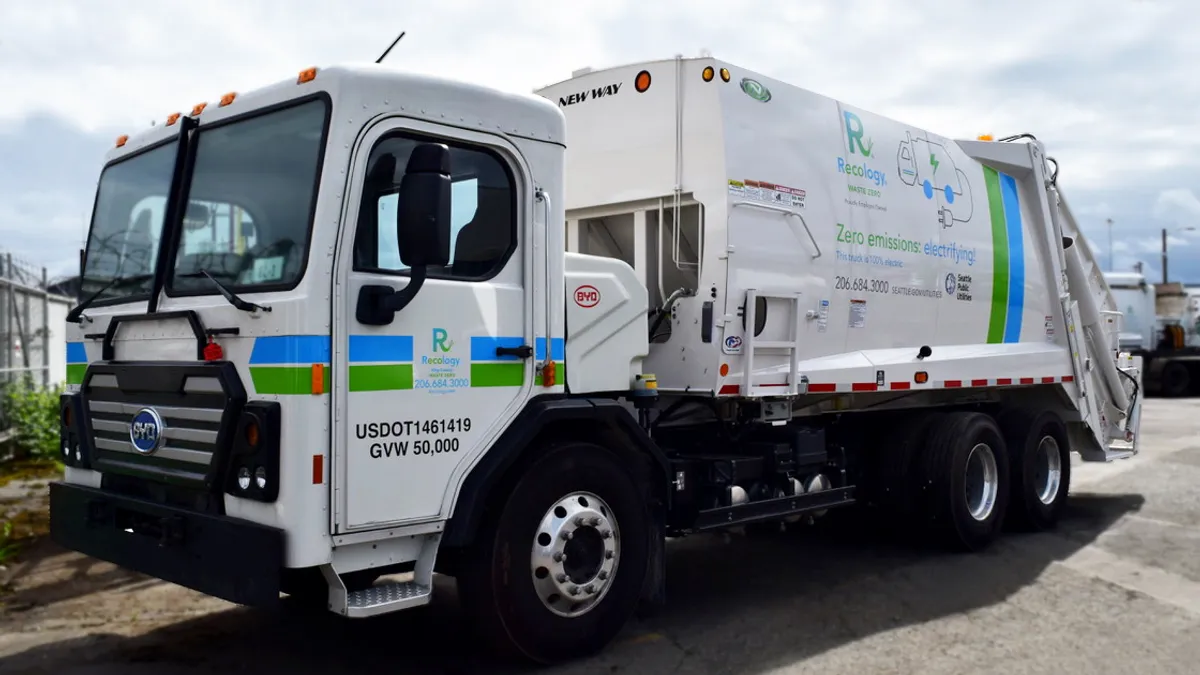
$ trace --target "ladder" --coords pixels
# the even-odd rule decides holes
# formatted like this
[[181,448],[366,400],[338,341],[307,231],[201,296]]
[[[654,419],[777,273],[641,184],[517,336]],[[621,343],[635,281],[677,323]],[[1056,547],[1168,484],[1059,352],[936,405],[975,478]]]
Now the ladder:
[[[747,289],[744,308],[745,325],[744,346],[744,370],[741,396],[747,398],[781,397],[785,396],[792,397],[808,392],[806,383],[803,392],[800,387],[799,359],[800,317],[800,292],[762,291],[755,289]],[[760,297],[766,300],[781,300],[787,303],[791,314],[788,339],[781,341],[758,340],[755,335],[757,301]],[[789,357],[790,368],[785,389],[775,385],[755,385],[754,380],[755,356],[761,352],[777,352],[786,351]]]

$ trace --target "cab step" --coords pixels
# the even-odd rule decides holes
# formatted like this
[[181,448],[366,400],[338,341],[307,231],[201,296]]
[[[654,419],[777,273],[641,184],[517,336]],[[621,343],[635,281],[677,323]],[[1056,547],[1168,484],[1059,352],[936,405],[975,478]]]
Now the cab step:
[[[321,570],[329,587],[328,610],[350,618],[362,618],[386,614],[431,603],[433,593],[433,569],[441,537],[440,533],[411,536],[419,548],[408,550],[417,555],[410,579],[391,581],[384,579],[369,587],[352,591],[348,590],[340,575],[358,570],[338,570],[331,564],[322,565]],[[388,561],[395,564],[395,559]]]
[[402,610],[417,606],[428,604],[432,598],[432,586],[413,580],[402,582],[384,582],[368,588],[352,592],[347,594],[345,615],[351,618],[360,618]]

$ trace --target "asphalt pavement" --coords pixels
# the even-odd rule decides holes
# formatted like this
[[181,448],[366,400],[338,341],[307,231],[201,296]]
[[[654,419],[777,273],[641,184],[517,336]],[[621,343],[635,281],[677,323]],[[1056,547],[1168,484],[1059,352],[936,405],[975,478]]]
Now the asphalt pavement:
[[[832,532],[814,530],[777,536],[700,536],[669,545],[668,608],[656,617],[635,621],[614,645],[595,658],[540,672],[581,674],[754,673],[918,673],[922,675],[984,673],[1194,674],[1200,671],[1200,400],[1151,400],[1145,404],[1140,455],[1110,464],[1075,464],[1071,506],[1057,532],[1008,536],[983,555],[938,554],[858,528]],[[472,643],[451,582],[439,585],[433,605],[371,620],[346,620],[326,613],[249,611],[45,546],[16,569],[16,589],[0,612],[0,673],[55,673],[61,675],[189,675],[206,673],[376,673],[407,674],[515,672],[495,665]]]

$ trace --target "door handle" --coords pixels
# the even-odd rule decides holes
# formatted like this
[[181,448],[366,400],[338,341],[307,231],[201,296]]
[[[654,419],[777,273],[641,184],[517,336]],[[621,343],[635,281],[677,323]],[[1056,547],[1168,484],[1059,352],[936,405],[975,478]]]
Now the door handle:
[[533,354],[533,348],[528,345],[523,345],[518,347],[505,347],[501,346],[496,348],[496,356],[515,356],[524,359],[530,358]]

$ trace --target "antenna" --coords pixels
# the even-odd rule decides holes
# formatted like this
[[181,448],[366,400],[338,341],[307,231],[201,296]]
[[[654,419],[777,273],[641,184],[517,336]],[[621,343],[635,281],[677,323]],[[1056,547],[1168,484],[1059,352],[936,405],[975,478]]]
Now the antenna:
[[390,52],[395,46],[405,35],[407,31],[402,31],[399,35],[379,57],[375,62],[377,64],[381,63],[383,60]]

